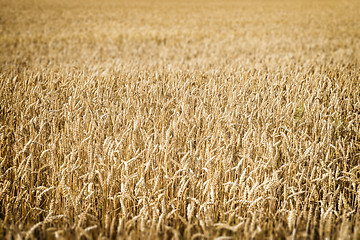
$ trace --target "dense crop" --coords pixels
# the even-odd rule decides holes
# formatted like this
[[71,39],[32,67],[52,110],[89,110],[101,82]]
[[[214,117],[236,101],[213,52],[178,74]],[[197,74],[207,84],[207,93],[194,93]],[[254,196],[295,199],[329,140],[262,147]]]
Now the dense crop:
[[0,0],[0,238],[116,238],[170,239],[262,239],[267,238],[360,239],[360,64],[360,28],[359,1],[260,1],[115,1]]

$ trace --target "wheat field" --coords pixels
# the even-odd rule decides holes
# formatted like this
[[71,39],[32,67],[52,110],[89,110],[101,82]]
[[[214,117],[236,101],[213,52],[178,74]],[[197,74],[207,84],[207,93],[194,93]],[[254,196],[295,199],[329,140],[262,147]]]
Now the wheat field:
[[0,0],[0,239],[293,239],[360,239],[360,2],[356,0],[345,1],[297,0],[221,0],[168,1],[80,0]]

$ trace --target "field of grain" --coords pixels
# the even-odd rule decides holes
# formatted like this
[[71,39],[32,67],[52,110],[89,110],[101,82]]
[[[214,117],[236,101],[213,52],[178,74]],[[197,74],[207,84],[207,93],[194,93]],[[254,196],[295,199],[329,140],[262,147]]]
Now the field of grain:
[[72,0],[0,0],[0,239],[223,239],[360,239],[360,25],[360,1],[212,0],[176,1]]

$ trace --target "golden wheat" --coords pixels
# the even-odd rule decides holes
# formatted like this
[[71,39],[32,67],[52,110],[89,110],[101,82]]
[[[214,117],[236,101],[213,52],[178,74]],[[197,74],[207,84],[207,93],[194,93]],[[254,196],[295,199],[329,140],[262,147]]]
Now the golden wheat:
[[287,1],[283,0],[235,1],[189,1],[137,0],[132,2],[109,0],[102,1],[0,0],[0,238],[80,239],[269,239],[356,239],[360,238],[359,218],[360,168],[360,16],[357,12],[359,1]]

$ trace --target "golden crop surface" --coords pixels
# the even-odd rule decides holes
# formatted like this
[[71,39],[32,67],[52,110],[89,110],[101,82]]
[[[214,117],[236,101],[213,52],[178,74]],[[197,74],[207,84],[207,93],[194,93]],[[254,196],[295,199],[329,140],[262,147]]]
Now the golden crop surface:
[[0,0],[0,239],[109,239],[285,239],[360,239],[360,2],[356,0],[343,1],[227,0],[162,1],[28,0]]

